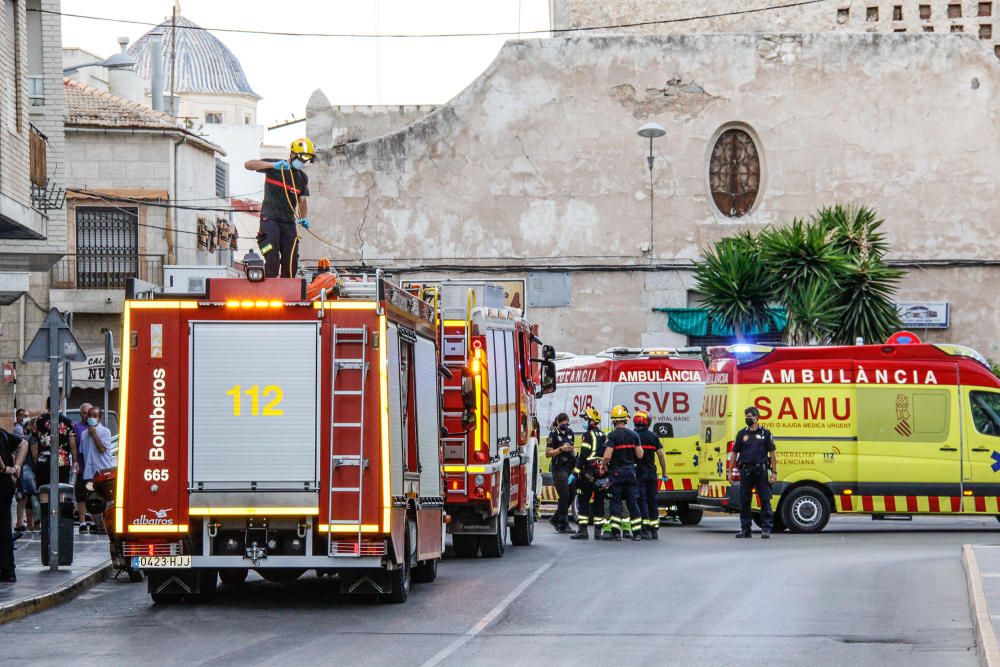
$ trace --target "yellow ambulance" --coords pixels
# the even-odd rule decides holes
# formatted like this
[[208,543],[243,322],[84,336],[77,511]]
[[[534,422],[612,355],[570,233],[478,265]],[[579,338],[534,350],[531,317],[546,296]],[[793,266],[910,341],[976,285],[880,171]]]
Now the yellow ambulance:
[[[615,347],[594,355],[560,354],[555,361],[557,370],[557,390],[537,401],[537,413],[541,424],[546,428],[560,412],[569,415],[578,443],[587,426],[582,415],[587,408],[594,407],[602,416],[602,428],[610,430],[610,411],[616,405],[623,405],[632,413],[639,410],[649,412],[652,429],[661,438],[668,470],[658,470],[658,475],[668,475],[668,482],[659,481],[658,503],[665,515],[677,517],[683,525],[695,525],[701,521],[702,512],[691,507],[697,496],[700,466],[698,444],[700,431],[698,413],[702,400],[706,368],[701,356],[701,348],[653,348]],[[542,508],[555,504],[556,496],[554,487],[545,484],[542,491]]]
[[738,477],[731,486],[726,480],[735,435],[743,426],[743,411],[750,405],[760,409],[760,422],[775,435],[778,480],[772,487],[776,530],[814,533],[824,528],[833,512],[890,517],[954,514],[1000,516],[1000,383],[981,354],[964,346],[922,344],[909,334],[910,344],[814,347],[773,347],[756,344],[709,348],[710,361],[701,413],[702,459],[697,508],[736,512],[740,506]]

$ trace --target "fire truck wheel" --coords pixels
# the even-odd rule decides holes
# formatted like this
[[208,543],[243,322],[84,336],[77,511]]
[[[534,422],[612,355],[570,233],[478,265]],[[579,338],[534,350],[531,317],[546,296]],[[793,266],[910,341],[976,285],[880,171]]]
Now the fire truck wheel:
[[412,570],[412,580],[417,583],[429,583],[434,581],[437,577],[438,559],[431,559],[433,560],[420,561],[416,567]]
[[479,540],[477,535],[453,535],[453,544],[455,555],[460,558],[472,558],[476,556],[479,549]]
[[524,515],[515,515],[513,530],[511,534],[511,541],[513,545],[520,546],[529,546],[533,543],[535,516],[533,508],[529,508]]
[[689,526],[698,525],[701,521],[703,517],[703,511],[699,509],[694,509],[690,508],[688,503],[679,503],[677,510],[677,515],[682,525]]
[[782,500],[781,507],[783,522],[792,533],[813,533],[821,531],[825,526],[830,518],[831,510],[830,502],[823,492],[812,487],[804,486],[793,490]]
[[411,522],[407,521],[404,532],[404,557],[400,567],[392,571],[390,576],[391,592],[382,596],[382,600],[396,604],[403,603],[407,600],[411,584],[411,564],[414,549]]
[[493,558],[498,558],[504,556],[508,534],[508,520],[509,490],[505,482],[501,497],[499,511],[497,517],[497,532],[493,535],[484,535],[480,537],[480,546],[483,556]]
[[244,568],[225,568],[219,570],[219,576],[222,583],[226,585],[238,585],[244,583],[248,575],[248,569]]

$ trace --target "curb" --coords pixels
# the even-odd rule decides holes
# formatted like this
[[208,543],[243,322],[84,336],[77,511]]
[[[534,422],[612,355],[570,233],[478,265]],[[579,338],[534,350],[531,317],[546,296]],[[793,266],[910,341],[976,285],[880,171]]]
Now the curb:
[[0,624],[4,624],[51,608],[70,600],[96,585],[108,579],[112,572],[111,560],[107,560],[101,565],[97,566],[65,583],[60,588],[35,595],[31,597],[0,605]]
[[980,665],[984,667],[1000,667],[1000,650],[994,630],[982,583],[981,574],[973,547],[966,543],[962,548],[962,562],[966,575],[970,604],[970,608]]

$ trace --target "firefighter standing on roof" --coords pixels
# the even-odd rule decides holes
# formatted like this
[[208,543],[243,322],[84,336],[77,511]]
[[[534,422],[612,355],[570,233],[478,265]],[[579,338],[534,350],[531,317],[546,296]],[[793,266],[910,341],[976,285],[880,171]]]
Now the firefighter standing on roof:
[[606,436],[600,429],[600,414],[594,407],[588,407],[583,416],[588,428],[582,436],[581,448],[576,460],[576,465],[570,479],[571,484],[575,481],[577,497],[578,529],[571,539],[585,540],[589,538],[589,525],[594,525],[594,539],[601,539],[600,531],[604,523],[604,508],[607,495],[601,482],[604,475],[603,453],[606,446]]
[[659,513],[657,500],[658,484],[660,478],[666,484],[666,474],[661,478],[657,477],[656,462],[658,458],[662,470],[666,471],[666,462],[660,437],[649,429],[650,419],[648,412],[638,410],[633,417],[634,426],[641,443],[644,454],[637,467],[638,495],[638,503],[642,519],[642,539],[658,539]]
[[760,412],[754,405],[744,411],[747,427],[739,431],[734,442],[732,456],[727,476],[729,481],[733,483],[733,470],[738,466],[740,477],[740,512],[741,530],[736,534],[736,538],[750,538],[752,522],[752,493],[756,490],[760,503],[762,539],[768,539],[772,531],[773,523],[770,483],[776,479],[776,461],[775,446],[771,432],[759,424]]
[[279,160],[265,159],[249,160],[244,165],[247,170],[265,173],[265,185],[257,242],[265,262],[265,277],[294,277],[298,267],[298,235],[296,224],[309,229],[307,198],[309,194],[308,179],[303,167],[315,158],[315,148],[310,139],[304,137],[291,142],[289,159]]
[[623,405],[616,405],[611,412],[611,420],[615,428],[607,435],[607,445],[603,457],[611,483],[611,540],[620,540],[623,527],[622,510],[622,500],[626,502],[631,518],[632,541],[641,540],[642,520],[637,501],[637,488],[636,465],[643,458],[644,454],[639,437],[627,427],[629,416],[628,410]]

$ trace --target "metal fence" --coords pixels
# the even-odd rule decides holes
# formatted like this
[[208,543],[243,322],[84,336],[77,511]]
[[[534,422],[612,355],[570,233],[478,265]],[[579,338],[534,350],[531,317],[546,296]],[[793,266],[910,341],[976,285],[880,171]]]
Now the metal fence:
[[162,286],[163,282],[163,255],[116,254],[110,253],[90,253],[64,256],[52,269],[52,287],[59,289],[124,289],[127,278],[133,277]]

